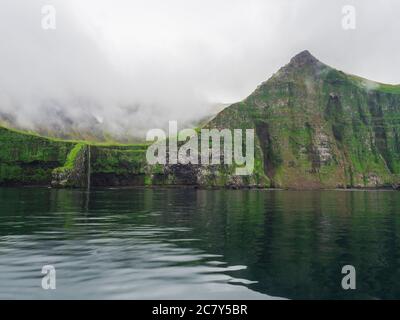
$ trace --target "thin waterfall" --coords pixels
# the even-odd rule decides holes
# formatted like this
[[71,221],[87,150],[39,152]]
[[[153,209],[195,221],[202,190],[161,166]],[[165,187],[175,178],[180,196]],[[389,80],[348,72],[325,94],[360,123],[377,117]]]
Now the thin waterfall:
[[90,191],[91,183],[91,148],[89,144],[87,147],[87,166],[87,190]]

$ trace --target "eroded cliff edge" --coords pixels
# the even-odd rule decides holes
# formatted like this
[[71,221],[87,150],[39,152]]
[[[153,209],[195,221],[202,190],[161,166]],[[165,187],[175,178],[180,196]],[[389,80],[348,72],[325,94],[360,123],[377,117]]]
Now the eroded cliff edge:
[[148,165],[145,158],[147,145],[109,145],[49,139],[0,127],[0,185],[51,185],[57,187],[87,187],[88,183],[94,186],[179,185],[190,185],[204,187],[272,187],[302,189],[343,188],[379,188],[383,187],[398,188],[400,184],[400,86],[385,85],[343,73],[320,62],[308,52],[304,51],[296,56],[267,81],[263,83],[245,100],[227,107],[205,126],[206,128],[229,129],[255,129],[255,168],[251,176],[235,176],[233,167],[222,165],[205,166],[197,165]]

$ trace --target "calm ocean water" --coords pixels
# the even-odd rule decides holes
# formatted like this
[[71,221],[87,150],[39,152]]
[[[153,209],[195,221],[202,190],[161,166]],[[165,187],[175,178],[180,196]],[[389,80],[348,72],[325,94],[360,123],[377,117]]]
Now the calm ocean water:
[[[80,190],[59,190],[43,188],[0,188],[0,298],[47,299],[268,299],[276,297],[294,299],[355,299],[359,298],[376,299],[400,298],[400,192],[384,191],[292,191],[244,190],[146,189],[101,189],[88,192]],[[356,268],[357,290],[343,290],[341,268],[349,263]],[[41,284],[43,275],[41,271],[44,265],[53,265],[56,271],[56,290],[43,290]]]

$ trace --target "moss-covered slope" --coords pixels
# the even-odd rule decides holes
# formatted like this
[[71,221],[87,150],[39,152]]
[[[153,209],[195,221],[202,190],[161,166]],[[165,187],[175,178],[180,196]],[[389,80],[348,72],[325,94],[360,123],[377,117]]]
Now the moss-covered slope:
[[288,188],[375,187],[392,186],[400,182],[400,86],[385,85],[366,80],[340,72],[318,61],[306,50],[293,58],[290,63],[281,69],[270,79],[261,85],[244,101],[231,106],[220,113],[208,126],[220,128],[255,128],[257,137],[256,159],[263,163],[264,171],[271,180],[272,186]]
[[202,166],[198,165],[148,165],[146,158],[147,145],[110,145],[53,140],[0,127],[0,184],[6,185],[17,184],[27,185],[38,184],[51,184],[57,187],[113,186],[148,185],[184,185],[246,187],[273,187],[307,189],[311,188],[362,187],[398,187],[400,183],[400,86],[380,84],[338,71],[318,61],[308,51],[299,54],[267,81],[261,84],[248,98],[225,109],[207,124],[205,128],[230,129],[255,129],[255,160],[253,173],[249,176],[237,176],[233,166],[219,165]]
[[50,183],[53,169],[63,165],[69,153],[74,146],[74,143],[48,139],[31,134],[21,132],[0,127],[0,185],[27,185],[48,184]]

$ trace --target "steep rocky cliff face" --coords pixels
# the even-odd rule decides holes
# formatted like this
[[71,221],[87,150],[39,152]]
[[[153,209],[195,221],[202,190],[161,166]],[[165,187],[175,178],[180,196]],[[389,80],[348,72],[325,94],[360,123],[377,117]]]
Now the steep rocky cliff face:
[[86,144],[82,143],[76,143],[69,153],[63,166],[55,168],[52,172],[52,178],[51,183],[52,187],[59,188],[72,187],[81,188],[88,187],[90,179],[90,158],[89,154],[90,150],[90,146]]
[[320,62],[308,52],[304,51],[296,56],[267,81],[263,83],[245,100],[227,107],[203,128],[210,129],[255,129],[254,170],[250,176],[236,176],[234,166],[224,165],[149,165],[146,160],[147,145],[105,145],[82,142],[70,142],[50,139],[0,128],[0,184],[51,184],[56,187],[86,187],[90,182],[92,186],[172,185],[190,185],[206,187],[272,187],[302,189],[362,187],[400,187],[400,86],[384,85],[343,73]]
[[0,127],[0,185],[48,185],[51,180],[53,169],[63,165],[69,153],[74,146],[74,143],[48,139],[34,135],[7,129]]
[[208,124],[209,127],[224,128],[256,128],[256,161],[262,161],[264,171],[273,187],[292,188],[373,187],[396,186],[400,180],[400,87],[380,84],[343,73],[320,62],[306,50],[292,59],[289,64],[282,68],[270,79],[262,84],[245,100],[227,108]]
[[145,185],[150,184],[149,175],[145,153],[146,155],[146,149],[145,145],[134,145],[130,146],[91,146],[91,180],[92,186],[126,186]]

